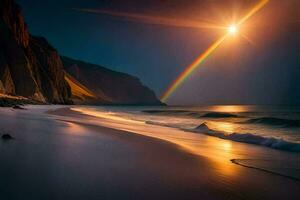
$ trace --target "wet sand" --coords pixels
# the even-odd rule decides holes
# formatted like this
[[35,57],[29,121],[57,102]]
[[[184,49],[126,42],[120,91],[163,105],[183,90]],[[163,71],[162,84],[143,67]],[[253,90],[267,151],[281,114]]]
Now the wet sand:
[[0,141],[0,199],[294,199],[299,199],[300,183],[294,180],[256,170],[250,169],[227,162],[211,159],[207,156],[196,155],[184,148],[170,142],[126,131],[122,131],[85,122],[94,119],[76,112],[63,108],[44,115],[45,111],[55,107],[47,107],[43,106],[20,111],[5,109],[0,109],[0,132],[9,133],[17,139],[10,141]]

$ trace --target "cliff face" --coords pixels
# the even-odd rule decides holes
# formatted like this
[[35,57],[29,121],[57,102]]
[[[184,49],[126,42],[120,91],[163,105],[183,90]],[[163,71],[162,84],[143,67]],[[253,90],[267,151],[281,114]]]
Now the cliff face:
[[50,46],[45,39],[31,36],[28,31],[27,27],[21,14],[21,10],[18,5],[15,4],[13,0],[1,0],[0,3],[0,81],[0,93],[18,95],[31,98],[39,101],[53,103],[70,103],[70,99],[71,93],[70,88],[63,76],[65,76],[62,63],[58,54],[54,48]]
[[152,91],[146,87],[135,77],[122,73],[117,72],[98,66],[67,58],[63,58],[63,62],[55,49],[43,38],[30,35],[21,13],[20,7],[12,0],[0,0],[0,94],[25,97],[37,101],[51,103],[60,103],[64,104],[73,102],[83,104],[141,104],[145,105],[150,104],[161,104]]
[[91,64],[76,60],[71,59],[66,57],[62,57],[63,64],[66,70],[70,75],[93,93],[98,102],[110,104],[120,104],[143,105],[160,105],[161,103],[156,97],[153,91],[148,88],[141,83],[139,79],[133,76],[123,73],[113,71],[108,69],[101,66]]

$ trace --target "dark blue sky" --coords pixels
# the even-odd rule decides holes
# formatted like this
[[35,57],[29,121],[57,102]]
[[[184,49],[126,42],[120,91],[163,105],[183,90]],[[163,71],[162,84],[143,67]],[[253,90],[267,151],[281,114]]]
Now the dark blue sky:
[[[203,0],[92,0],[42,0],[17,0],[23,9],[23,13],[32,34],[46,37],[53,46],[63,55],[102,65],[112,69],[136,75],[148,86],[153,88],[159,97],[174,78],[218,37],[220,33],[216,30],[206,29],[184,28],[147,24],[125,20],[119,17],[79,12],[70,8],[102,9],[159,16],[180,19],[204,20],[222,24],[229,23],[228,19],[234,13],[240,16],[251,7],[253,1],[247,0],[221,0],[217,1]],[[176,92],[170,99],[168,103],[180,104],[300,104],[300,17],[298,12],[300,5],[298,0],[275,1],[270,3],[261,11],[251,18],[243,31],[248,40],[240,35],[227,41],[213,54],[206,61]]]

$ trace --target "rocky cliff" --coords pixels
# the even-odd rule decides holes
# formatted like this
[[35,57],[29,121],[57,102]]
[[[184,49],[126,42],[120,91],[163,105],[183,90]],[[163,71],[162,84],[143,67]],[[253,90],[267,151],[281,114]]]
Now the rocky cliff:
[[156,97],[153,91],[148,88],[141,83],[139,79],[133,76],[123,73],[113,71],[101,66],[88,63],[72,59],[66,57],[62,57],[63,64],[68,74],[74,79],[80,82],[81,86],[73,87],[71,82],[72,91],[79,91],[79,88],[87,88],[89,89],[88,93],[91,95],[84,95],[88,98],[82,98],[83,95],[73,97],[78,100],[82,99],[90,101],[98,102],[108,104],[119,104],[142,105],[160,105],[161,103]]
[[43,38],[31,36],[28,31],[26,25],[22,16],[20,7],[12,0],[0,0],[0,82],[0,93],[24,96],[41,102],[58,103],[70,103],[71,92],[68,84],[64,78],[65,74],[61,60],[56,50]]
[[22,15],[20,7],[12,0],[0,0],[0,94],[11,96],[18,96],[26,99],[38,101],[38,102],[67,104],[71,103],[88,104],[161,104],[152,91],[146,87],[135,77],[126,74],[113,71],[100,66],[90,64],[66,58],[61,59],[57,51],[44,38],[32,36],[28,31]]

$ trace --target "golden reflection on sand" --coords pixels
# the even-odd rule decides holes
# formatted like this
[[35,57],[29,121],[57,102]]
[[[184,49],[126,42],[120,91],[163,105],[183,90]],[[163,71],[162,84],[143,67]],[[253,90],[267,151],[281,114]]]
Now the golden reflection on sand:
[[215,162],[216,168],[216,169],[220,170],[220,173],[224,175],[228,175],[232,176],[235,175],[236,171],[236,166],[233,165],[230,160],[235,156],[233,153],[233,149],[232,142],[227,140],[217,139],[211,137],[207,137],[206,140],[207,143],[209,143],[209,146],[214,146],[217,150],[210,149],[212,150],[207,149],[208,152],[211,153],[219,154],[219,155],[216,160],[219,162]]

